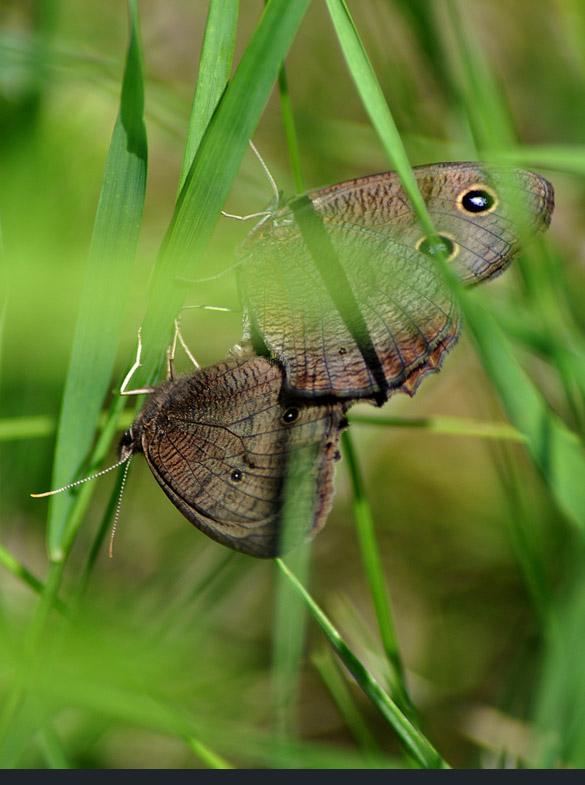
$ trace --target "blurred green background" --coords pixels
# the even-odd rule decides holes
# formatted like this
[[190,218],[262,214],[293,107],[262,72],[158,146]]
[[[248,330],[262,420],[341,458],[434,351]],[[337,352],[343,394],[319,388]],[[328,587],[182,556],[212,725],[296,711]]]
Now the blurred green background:
[[[165,498],[141,458],[135,460],[125,491],[112,561],[102,547],[82,600],[68,625],[53,611],[34,641],[51,666],[22,664],[38,597],[13,568],[0,570],[0,762],[3,766],[92,768],[234,766],[273,767],[411,766],[388,725],[346,672],[337,668],[320,629],[308,623],[292,716],[279,720],[274,698],[275,566],[227,552],[190,526]],[[476,436],[464,419],[462,435],[436,433],[432,427],[409,428],[359,424],[357,415],[352,433],[372,511],[409,691],[423,732],[453,767],[585,765],[584,530],[565,516],[519,441]],[[585,247],[582,216],[585,203],[585,5],[578,0],[465,0],[360,0],[349,7],[413,164],[486,157],[512,160],[545,174],[556,187],[557,205],[550,231],[501,278],[473,296],[494,315],[536,388],[579,441],[583,437],[585,380]],[[42,582],[47,574],[46,503],[28,494],[49,489],[56,428],[104,165],[116,116],[128,33],[127,4],[112,0],[95,3],[0,0],[0,213],[3,249],[0,271],[0,532],[5,567],[9,554]],[[150,158],[144,218],[111,390],[115,391],[133,359],[152,267],[174,207],[208,3],[139,1],[146,74],[146,122]],[[305,182],[311,188],[387,169],[391,165],[370,125],[344,61],[325,3],[313,0],[286,60],[287,75]],[[368,585],[356,538],[346,460],[338,464],[334,510],[313,545],[310,591],[372,674],[382,679],[385,669]],[[503,406],[465,331],[439,375],[426,379],[413,399],[397,395],[379,413],[362,404],[354,413],[410,418],[451,417],[505,423]],[[183,315],[183,336],[202,365],[221,359],[241,335],[234,275],[229,274],[189,289],[186,303],[229,306],[233,313],[191,310]],[[66,566],[60,598],[71,605],[115,481],[112,474],[95,482],[93,499]],[[253,139],[286,197],[295,193],[278,95],[274,90]],[[247,152],[225,209],[234,214],[257,212],[272,198],[270,185],[252,152]],[[227,269],[249,225],[221,217],[197,273],[204,277]],[[240,59],[264,5],[245,0],[240,5],[234,64]]]

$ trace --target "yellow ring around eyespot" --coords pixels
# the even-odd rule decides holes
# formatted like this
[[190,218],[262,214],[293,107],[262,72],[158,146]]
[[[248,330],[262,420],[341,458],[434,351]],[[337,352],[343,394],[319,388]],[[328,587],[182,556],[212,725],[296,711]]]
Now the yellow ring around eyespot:
[[[460,245],[456,241],[452,235],[446,232],[437,232],[437,237],[441,238],[445,238],[451,242],[453,249],[450,254],[446,258],[447,261],[452,261],[458,254],[460,250]],[[415,245],[415,249],[419,252],[421,244],[427,239],[426,235],[420,238]]]
[[[476,183],[464,189],[457,197],[456,202],[457,208],[467,216],[472,215],[477,217],[489,214],[495,210],[499,203],[499,199],[493,189],[481,183]],[[464,208],[462,204],[463,197],[473,190],[484,191],[490,195],[493,200],[493,204],[487,209],[480,212],[472,213]]]

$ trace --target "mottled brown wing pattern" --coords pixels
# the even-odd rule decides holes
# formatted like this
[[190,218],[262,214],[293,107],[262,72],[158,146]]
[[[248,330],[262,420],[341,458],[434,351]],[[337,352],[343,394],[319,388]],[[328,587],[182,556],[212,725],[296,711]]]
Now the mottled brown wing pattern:
[[[143,451],[153,474],[174,505],[198,528],[212,538],[241,552],[260,557],[272,557],[313,535],[323,525],[331,504],[335,461],[338,457],[338,438],[345,421],[345,405],[338,403],[318,405],[287,404],[282,394],[283,376],[280,366],[262,357],[228,359],[173,382],[164,383],[153,392],[133,426],[132,433],[133,452]],[[299,514],[290,516],[292,531],[283,532],[282,521],[287,498],[295,488],[305,502],[298,507]]]
[[[444,356],[457,339],[459,323],[458,308],[433,256],[433,247],[422,234],[415,215],[395,172],[371,176],[310,192],[306,197],[321,220],[336,257],[329,282],[304,238],[293,203],[285,206],[253,231],[239,250],[239,286],[245,314],[245,335],[283,363],[288,389],[305,396],[333,395],[350,398],[375,398],[379,404],[397,389],[413,394],[424,375],[438,369]],[[471,286],[499,275],[517,255],[523,240],[548,227],[553,206],[553,188],[542,176],[523,170],[462,163],[433,165],[415,168],[415,175],[442,244],[442,249],[464,283]],[[351,323],[336,305],[334,276],[346,282],[354,293],[368,341],[375,347],[374,363],[352,333]],[[374,372],[377,363],[383,370],[382,382]]]

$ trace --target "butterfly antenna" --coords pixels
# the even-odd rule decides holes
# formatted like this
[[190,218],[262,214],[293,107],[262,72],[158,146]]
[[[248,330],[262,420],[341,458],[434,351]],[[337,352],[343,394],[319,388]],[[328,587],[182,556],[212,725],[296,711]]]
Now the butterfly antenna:
[[120,462],[119,464],[126,462],[126,466],[124,472],[121,485],[117,504],[109,544],[109,558],[113,558],[113,549],[114,539],[117,528],[118,521],[120,513],[122,498],[130,465],[130,458],[133,456],[130,454],[125,460]]
[[[271,174],[269,169],[252,140],[249,140],[249,145],[257,157],[270,183],[275,195],[276,210],[278,208],[280,201],[280,195],[275,181]],[[242,216],[229,213],[223,210],[221,212],[224,217],[232,218],[243,221],[258,217],[262,219],[258,225],[259,226],[264,222],[273,214],[274,210],[271,209],[261,211]]]
[[93,480],[119,467],[127,461],[129,456],[126,456],[125,458],[117,462],[111,466],[85,478],[79,480],[66,485],[58,489],[40,493],[30,493],[31,497],[38,498],[54,495],[80,485],[88,481]]
[[270,182],[275,195],[276,201],[276,205],[278,206],[280,199],[279,192],[275,181],[271,174],[269,169],[252,140],[249,140],[249,144],[258,159],[268,178]]

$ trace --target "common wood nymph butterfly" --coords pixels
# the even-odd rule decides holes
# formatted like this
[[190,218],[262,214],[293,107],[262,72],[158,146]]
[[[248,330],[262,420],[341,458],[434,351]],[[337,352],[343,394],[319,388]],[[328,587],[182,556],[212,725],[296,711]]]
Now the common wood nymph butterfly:
[[173,381],[164,382],[151,392],[143,408],[121,441],[121,461],[142,451],[155,478],[171,501],[189,521],[211,538],[238,551],[257,557],[274,557],[314,535],[324,524],[332,502],[334,465],[339,456],[338,443],[341,430],[346,424],[345,415],[346,405],[337,402],[308,405],[305,401],[288,401],[283,388],[283,374],[280,365],[263,357],[234,356]]
[[284,367],[287,387],[297,395],[310,397],[331,395],[347,399],[372,398],[381,404],[396,389],[413,395],[425,374],[438,370],[444,357],[457,339],[459,328],[458,306],[434,258],[438,245],[465,285],[472,286],[501,274],[519,252],[521,242],[548,227],[554,204],[553,186],[541,176],[525,170],[470,163],[442,163],[413,169],[438,235],[434,242],[424,236],[396,173],[378,174],[308,192],[274,211],[253,230],[239,250],[239,285],[245,316],[245,338],[251,338],[258,351],[276,357]]

